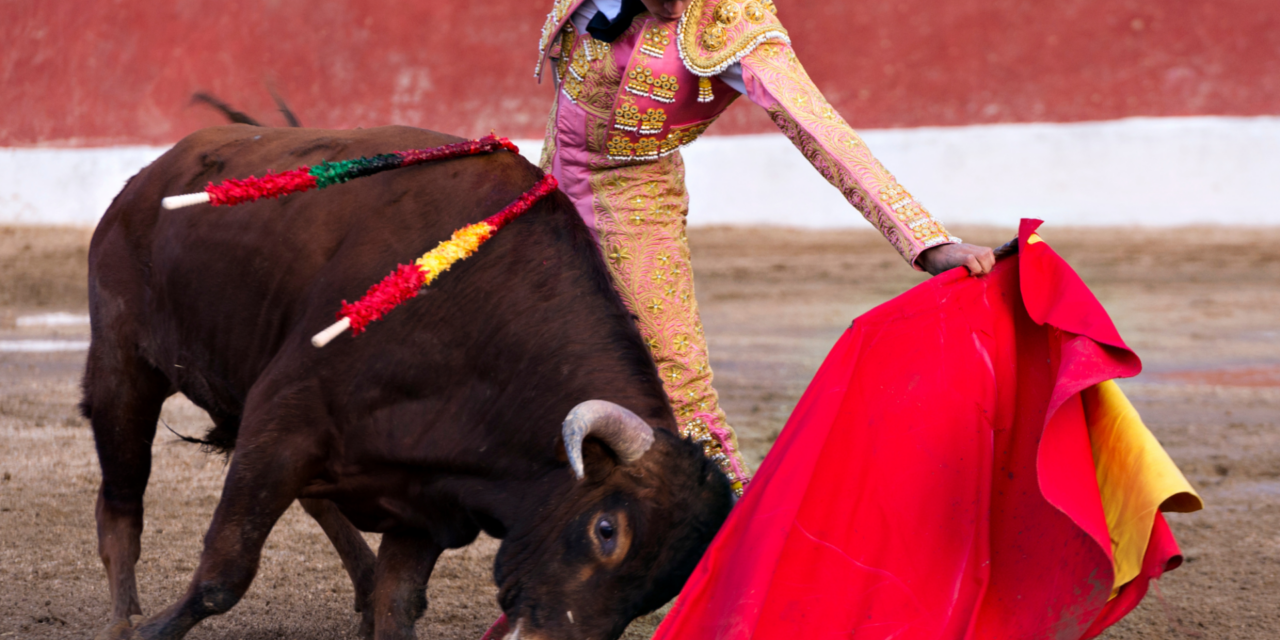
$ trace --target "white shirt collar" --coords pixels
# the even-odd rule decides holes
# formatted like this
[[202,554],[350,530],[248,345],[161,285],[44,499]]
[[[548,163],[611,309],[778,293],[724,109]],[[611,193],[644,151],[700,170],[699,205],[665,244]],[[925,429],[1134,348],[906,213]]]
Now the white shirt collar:
[[585,0],[570,18],[579,33],[585,33],[587,25],[597,12],[602,12],[611,21],[617,18],[622,8],[622,0]]

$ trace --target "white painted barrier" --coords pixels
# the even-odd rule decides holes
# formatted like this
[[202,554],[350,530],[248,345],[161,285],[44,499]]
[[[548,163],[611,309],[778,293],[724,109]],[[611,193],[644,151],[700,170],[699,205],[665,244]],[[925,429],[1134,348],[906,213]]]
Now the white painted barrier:
[[[1070,124],[1019,124],[861,131],[872,151],[920,201],[944,222],[1012,226],[1022,217],[1040,217],[1056,225],[1142,225],[1165,226],[1197,224],[1280,225],[1280,117],[1199,117],[1191,118],[1145,118]],[[692,200],[690,224],[763,224],[818,228],[857,227],[866,224],[780,134],[705,137],[684,151]],[[74,149],[0,148],[0,224],[94,224],[127,179],[165,150],[157,146]],[[540,141],[519,141],[523,154],[536,161],[540,153]]]

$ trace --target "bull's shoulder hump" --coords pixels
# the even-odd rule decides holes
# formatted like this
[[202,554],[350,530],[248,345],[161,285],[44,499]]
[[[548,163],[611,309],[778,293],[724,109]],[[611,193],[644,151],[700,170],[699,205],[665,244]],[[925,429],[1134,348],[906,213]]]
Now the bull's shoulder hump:
[[198,151],[223,145],[230,142],[260,135],[264,128],[256,126],[243,124],[231,124],[204,128],[187,135],[171,148],[176,151]]

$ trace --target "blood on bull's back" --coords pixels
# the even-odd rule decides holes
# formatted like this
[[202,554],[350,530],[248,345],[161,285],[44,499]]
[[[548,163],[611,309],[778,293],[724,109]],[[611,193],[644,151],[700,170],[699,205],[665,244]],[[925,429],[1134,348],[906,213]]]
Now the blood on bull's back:
[[[402,126],[343,132],[230,126],[194,133],[130,181],[103,218],[90,249],[90,290],[93,336],[85,375],[84,411],[92,423],[104,474],[98,509],[100,546],[114,602],[106,636],[180,637],[202,618],[230,609],[250,585],[265,536],[284,509],[298,498],[331,538],[353,580],[365,632],[409,633],[426,605],[422,592],[440,550],[469,544],[482,529],[504,539],[496,572],[503,610],[526,637],[617,637],[630,620],[674,596],[728,512],[729,484],[693,444],[680,438],[650,355],[616,293],[589,231],[562,194],[545,198],[425,290],[356,337],[344,336],[318,351],[308,338],[331,323],[343,300],[354,300],[395,267],[512,202],[541,177],[536,168],[509,152],[414,166],[307,193],[235,206],[160,210],[161,197],[200,190],[205,184],[313,163],[451,143],[458,139]],[[181,391],[209,413],[217,426],[203,439],[235,454],[190,588],[174,605],[134,626],[128,618],[140,613],[134,575],[156,418],[165,396]],[[385,533],[376,561],[354,528]],[[581,478],[569,462],[583,459]],[[566,420],[577,405],[593,402]]]

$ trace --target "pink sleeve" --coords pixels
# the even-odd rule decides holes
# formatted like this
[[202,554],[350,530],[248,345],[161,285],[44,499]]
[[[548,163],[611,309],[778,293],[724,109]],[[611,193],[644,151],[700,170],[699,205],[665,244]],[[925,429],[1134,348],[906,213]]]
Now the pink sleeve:
[[741,60],[747,97],[767,110],[774,122],[823,176],[843,193],[847,200],[872,223],[913,267],[921,269],[915,262],[923,251],[934,246],[959,242],[918,202],[914,199],[874,157],[863,141],[833,108],[809,78],[789,45],[771,42],[762,44]]

